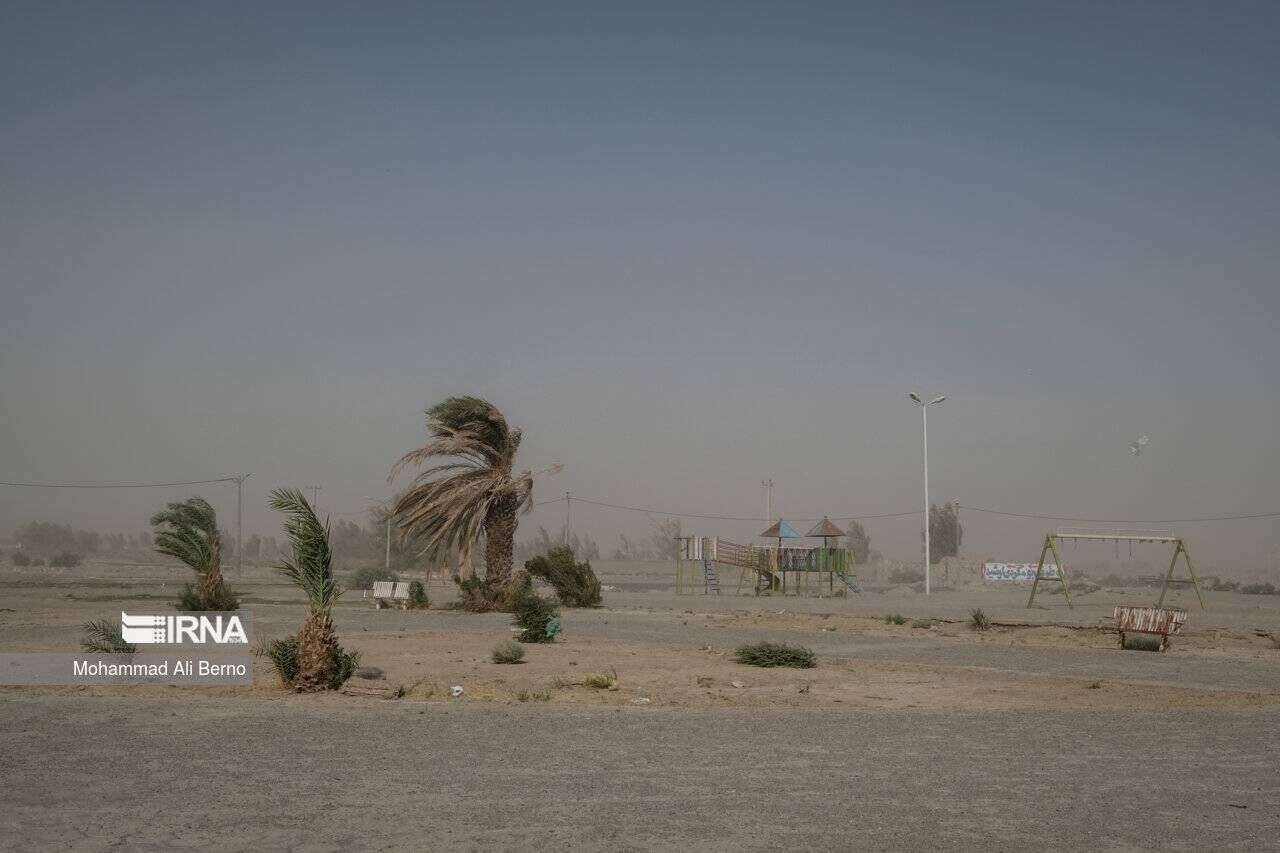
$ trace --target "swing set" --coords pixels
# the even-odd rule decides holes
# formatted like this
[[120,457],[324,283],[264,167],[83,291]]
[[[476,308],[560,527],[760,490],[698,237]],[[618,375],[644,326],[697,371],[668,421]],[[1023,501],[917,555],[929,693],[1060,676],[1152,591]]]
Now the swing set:
[[[1068,607],[1072,607],[1069,576],[1058,546],[1068,539],[1076,544],[1080,541],[1110,541],[1115,543],[1117,560],[1121,544],[1127,542],[1131,558],[1133,545],[1146,543],[1171,544],[1175,546],[1156,607],[1162,607],[1167,593],[1171,586],[1191,585],[1195,590],[1202,610],[1205,606],[1203,598],[1189,553],[1183,539],[1170,530],[1165,531],[1101,529],[1059,527],[1057,531],[1046,534],[1035,576],[1032,583],[1027,608],[1033,607],[1037,587],[1042,582],[1058,582],[1062,584]],[[1044,575],[1045,556],[1051,552],[1057,567],[1057,576]],[[1175,577],[1174,572],[1180,555],[1186,559],[1187,577]]]

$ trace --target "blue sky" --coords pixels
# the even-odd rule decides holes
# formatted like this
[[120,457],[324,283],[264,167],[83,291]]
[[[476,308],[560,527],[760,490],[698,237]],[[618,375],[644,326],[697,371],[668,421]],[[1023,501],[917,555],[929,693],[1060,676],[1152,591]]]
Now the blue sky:
[[[165,480],[253,470],[249,526],[269,529],[263,496],[272,485],[322,483],[321,507],[345,513],[387,494],[386,469],[421,437],[422,408],[454,392],[490,397],[527,431],[527,464],[567,463],[539,492],[729,516],[761,512],[760,479],[773,476],[782,513],[847,515],[908,510],[920,502],[919,418],[905,391],[950,395],[931,420],[932,485],[937,499],[1047,514],[1164,518],[1277,511],[1275,449],[1280,170],[1280,66],[1274,4],[1087,3],[873,4],[222,4],[202,9],[161,4],[10,4],[0,14],[0,390],[0,469],[8,480]],[[134,530],[159,496],[4,492],[0,524],[43,515]],[[1210,561],[1261,564],[1275,551],[1274,522],[1189,528]],[[1030,560],[1041,527],[970,516],[967,541],[984,557]],[[870,526],[886,553],[911,555],[918,522]],[[645,528],[645,518],[601,512],[581,515],[601,535]],[[1124,445],[1142,432],[1153,440],[1137,460]]]

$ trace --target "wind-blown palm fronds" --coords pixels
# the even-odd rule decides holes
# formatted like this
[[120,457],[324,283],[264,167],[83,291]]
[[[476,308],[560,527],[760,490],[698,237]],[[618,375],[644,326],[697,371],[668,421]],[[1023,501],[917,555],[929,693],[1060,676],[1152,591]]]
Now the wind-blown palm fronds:
[[441,458],[448,460],[422,470],[396,499],[391,510],[402,538],[415,538],[423,544],[426,555],[436,558],[456,548],[464,574],[468,573],[473,545],[484,533],[487,597],[496,604],[509,597],[503,590],[511,575],[517,514],[532,509],[532,474],[527,470],[514,473],[514,459],[521,442],[521,431],[511,428],[500,411],[489,402],[473,397],[454,397],[437,404],[427,411],[427,429],[433,440],[426,445],[405,455],[393,466],[388,480],[392,480],[407,466],[418,466]]
[[154,551],[176,558],[201,575],[220,565],[221,542],[214,509],[204,499],[197,496],[182,502],[169,503],[165,510],[156,513],[149,519],[152,526],[165,528],[155,532],[153,536]]
[[296,637],[278,641],[273,645],[272,658],[283,681],[302,693],[339,688],[354,669],[357,657],[344,651],[338,643],[330,613],[343,590],[335,583],[328,525],[321,523],[310,504],[299,490],[275,489],[270,496],[271,509],[285,513],[284,529],[292,547],[291,559],[278,566],[279,571],[297,584],[306,595],[309,613]]
[[168,504],[165,510],[155,513],[149,521],[153,526],[163,528],[156,531],[153,536],[154,549],[159,553],[176,558],[190,567],[199,576],[195,588],[190,585],[180,594],[178,608],[185,610],[238,610],[238,599],[226,586],[221,569],[221,538],[214,509],[203,498],[196,496],[185,501]]
[[333,574],[333,559],[328,536],[328,526],[320,522],[313,509],[299,490],[276,489],[270,495],[270,508],[285,513],[284,529],[292,547],[292,559],[284,561],[278,568],[304,591],[311,614],[327,615],[341,593]]
[[81,647],[87,651],[102,654],[134,654],[137,650],[136,646],[124,640],[121,627],[106,619],[87,622],[83,627],[84,635],[80,642]]

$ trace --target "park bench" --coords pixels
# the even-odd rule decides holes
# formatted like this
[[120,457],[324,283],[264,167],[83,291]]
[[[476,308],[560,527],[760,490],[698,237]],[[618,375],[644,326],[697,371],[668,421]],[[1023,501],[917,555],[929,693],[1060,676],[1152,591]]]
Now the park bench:
[[1160,637],[1159,651],[1163,651],[1168,648],[1170,636],[1179,632],[1186,621],[1187,611],[1182,609],[1142,606],[1133,606],[1117,605],[1114,612],[1115,627],[1118,632],[1121,648],[1125,646],[1126,634],[1141,634]]
[[374,581],[372,591],[365,591],[365,597],[373,598],[375,609],[382,609],[386,607],[388,601],[397,601],[403,610],[410,598],[410,583],[404,582]]

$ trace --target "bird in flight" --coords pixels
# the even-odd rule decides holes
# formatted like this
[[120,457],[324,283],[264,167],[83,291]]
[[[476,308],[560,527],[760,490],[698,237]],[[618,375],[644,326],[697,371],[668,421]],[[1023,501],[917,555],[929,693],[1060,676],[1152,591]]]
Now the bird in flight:
[[1143,450],[1150,440],[1149,436],[1144,434],[1137,439],[1129,443],[1128,446],[1130,451],[1133,456],[1140,456]]

